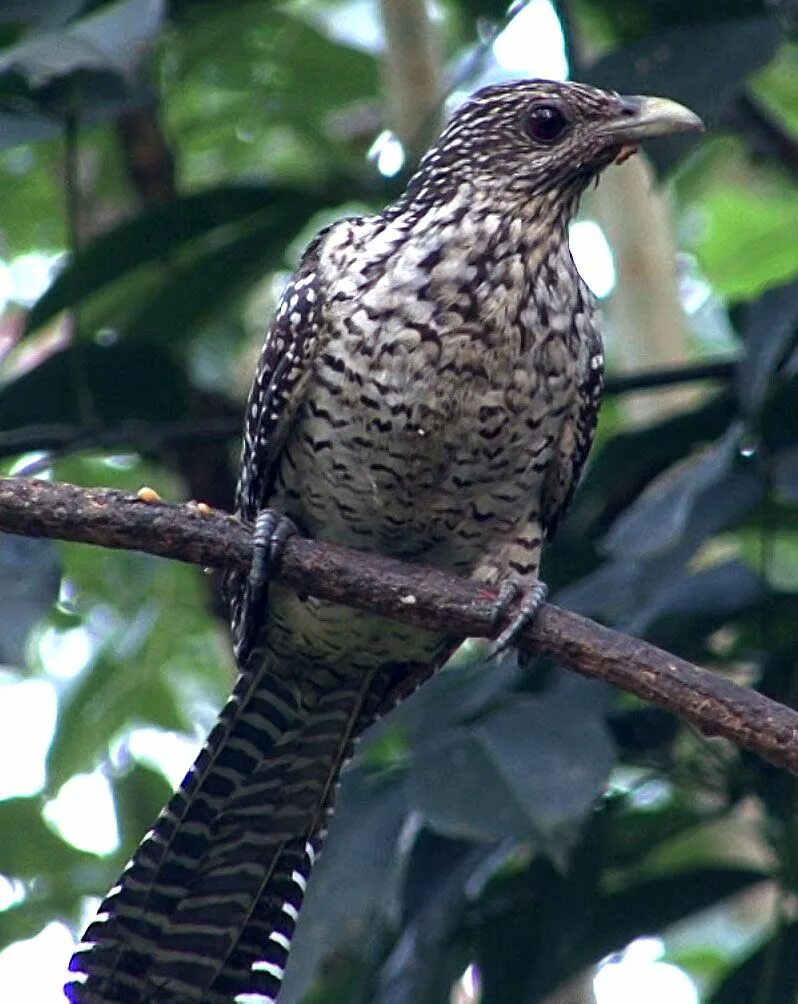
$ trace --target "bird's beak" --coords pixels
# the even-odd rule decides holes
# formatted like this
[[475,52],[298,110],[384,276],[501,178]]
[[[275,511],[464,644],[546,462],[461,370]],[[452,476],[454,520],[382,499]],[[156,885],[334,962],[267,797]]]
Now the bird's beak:
[[701,119],[688,108],[674,101],[665,98],[641,96],[630,96],[620,98],[621,110],[618,116],[605,124],[601,129],[612,142],[623,146],[632,145],[651,138],[678,133],[703,131],[705,127]]

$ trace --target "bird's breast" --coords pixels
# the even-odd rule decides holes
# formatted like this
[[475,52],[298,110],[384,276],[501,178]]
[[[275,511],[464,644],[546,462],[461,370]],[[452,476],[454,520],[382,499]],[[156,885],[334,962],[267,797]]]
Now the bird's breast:
[[[574,388],[573,367],[566,365],[568,355],[542,339],[528,339],[507,329],[504,343],[494,344],[477,325],[447,329],[389,322],[371,336],[350,324],[321,353],[289,445],[291,470],[285,472],[302,511],[295,513],[311,534],[338,542],[413,557],[442,546],[469,518],[481,523],[473,547],[484,546],[509,518],[518,519],[524,508],[521,500],[539,490]],[[480,519],[491,510],[496,520]]]
[[538,496],[578,381],[579,343],[573,318],[580,306],[579,281],[568,255],[543,269],[544,250],[529,242],[521,220],[505,221],[482,207],[478,213],[449,208],[432,218],[397,222],[368,235],[354,227],[341,229],[325,253],[335,277],[326,291],[325,344],[318,354],[281,472],[297,516],[310,533],[343,544],[407,556],[439,555],[466,525],[474,549],[483,548],[525,514],[524,500]]

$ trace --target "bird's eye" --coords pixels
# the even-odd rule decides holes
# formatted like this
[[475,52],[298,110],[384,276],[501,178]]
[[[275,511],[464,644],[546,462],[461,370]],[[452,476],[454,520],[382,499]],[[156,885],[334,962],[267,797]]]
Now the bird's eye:
[[527,134],[535,141],[542,144],[551,144],[561,137],[568,127],[568,121],[562,110],[558,106],[544,104],[532,108],[525,116],[524,124]]

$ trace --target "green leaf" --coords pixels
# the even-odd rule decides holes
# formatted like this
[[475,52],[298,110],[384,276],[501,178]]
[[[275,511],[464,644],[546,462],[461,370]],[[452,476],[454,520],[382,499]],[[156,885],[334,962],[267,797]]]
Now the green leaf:
[[630,503],[657,474],[687,455],[697,447],[721,436],[736,413],[732,394],[723,392],[691,411],[679,414],[645,428],[629,430],[623,428],[597,447],[590,462],[586,476],[576,495],[573,508],[563,525],[556,548],[573,528],[577,546],[582,547],[585,535],[595,535],[597,526],[606,529],[608,512],[613,518]]
[[232,298],[255,279],[281,263],[284,246],[294,231],[297,221],[291,218],[285,225],[270,221],[250,232],[236,236],[226,244],[195,257],[185,265],[167,272],[161,285],[139,310],[133,312],[122,324],[124,334],[173,345],[192,333],[200,321],[219,313]]
[[657,849],[686,834],[692,833],[706,821],[707,810],[702,811],[678,791],[665,804],[649,808],[640,807],[625,799],[614,799],[605,804],[608,844],[606,852],[607,864],[614,868],[639,868]]
[[[454,728],[418,747],[407,780],[408,800],[438,832],[461,839],[490,840],[511,837],[523,841],[535,836],[549,842],[551,851],[564,848],[568,836],[593,805],[614,761],[613,748],[604,723],[599,689],[569,675],[561,675],[556,685],[538,697],[513,695],[504,706],[486,714],[472,725]],[[562,783],[562,776],[568,776],[567,786]],[[574,707],[584,705],[578,715]]]
[[483,1000],[488,1001],[521,1001],[533,1004],[553,992],[555,988],[612,952],[619,951],[639,935],[663,932],[671,925],[766,880],[767,876],[754,870],[715,868],[700,869],[633,884],[615,894],[603,895],[595,883],[601,863],[601,843],[594,847],[586,843],[600,836],[589,826],[576,856],[583,859],[581,865],[567,874],[560,874],[544,861],[537,858],[523,875],[508,874],[495,884],[484,906],[482,923],[478,934],[476,959],[483,975]]
[[129,855],[130,849],[136,846],[144,834],[151,826],[157,815],[172,793],[171,787],[162,775],[156,771],[137,763],[132,769],[113,779],[113,791],[123,855]]
[[225,186],[171,201],[103,235],[85,249],[64,269],[31,310],[27,323],[28,333],[54,318],[60,311],[81,305],[82,332],[91,335],[102,326],[173,345],[202,318],[221,309],[234,294],[257,276],[285,264],[285,248],[311,215],[330,203],[325,192],[256,185],[250,186]]
[[406,809],[402,787],[394,782],[379,781],[360,767],[345,773],[340,797],[324,853],[314,871],[297,928],[281,997],[288,1004],[300,1000],[322,961],[344,948],[361,947],[380,920],[384,923],[390,900],[391,873],[396,845]]
[[742,429],[734,423],[721,439],[693,459],[667,471],[652,482],[614,524],[604,541],[604,550],[622,559],[651,559],[675,547],[685,536],[689,527],[696,536],[698,509],[708,496],[712,497],[711,514],[713,524],[725,516],[723,502],[728,503],[734,514],[749,509],[758,499],[760,493],[756,479],[734,470],[739,453]]
[[[600,12],[600,16],[610,24],[614,32],[624,39],[633,40],[641,36],[655,37],[668,28],[678,25],[689,25],[694,28],[705,22],[717,23],[722,19],[737,19],[741,16],[759,14],[761,10],[761,0],[725,0],[721,7],[715,0],[672,0],[668,2],[640,3],[636,0],[590,0],[590,11]],[[582,4],[578,4],[578,10],[583,13]]]
[[51,320],[61,311],[75,306],[110,283],[148,263],[156,262],[174,253],[185,244],[229,226],[242,219],[279,204],[287,193],[264,185],[226,185],[174,199],[108,231],[79,252],[75,259],[66,266],[32,308],[27,321],[27,330],[31,332]]
[[368,1004],[402,1004],[411,1000],[415,1004],[436,1004],[449,999],[452,986],[462,974],[472,957],[468,947],[455,935],[473,898],[472,889],[475,882],[482,882],[500,866],[507,856],[492,846],[479,846],[442,837],[423,828],[415,840],[405,865],[403,909],[404,927],[380,970],[378,990]]
[[707,1004],[738,1004],[749,1001],[759,1004],[794,1004],[798,996],[798,967],[794,964],[798,950],[798,924],[787,925],[775,934],[724,979],[709,999]]
[[601,955],[621,949],[642,932],[661,932],[669,926],[768,879],[767,873],[752,869],[709,867],[682,871],[633,884],[619,892],[601,898],[597,903],[593,923],[597,937],[595,947]]
[[[91,610],[96,602],[107,603],[112,596],[117,620],[107,630],[91,663],[67,689],[60,704],[57,726],[47,761],[48,788],[54,789],[75,773],[107,758],[109,745],[116,735],[135,725],[148,724],[175,731],[190,728],[189,709],[180,700],[180,692],[185,686],[204,687],[209,699],[217,698],[227,669],[215,636],[216,626],[208,611],[202,578],[194,568],[140,554],[118,552],[98,562],[95,554],[78,545],[65,549],[65,570],[77,588],[76,603]],[[93,566],[95,579],[81,569],[88,565]]]
[[[507,659],[497,663],[487,663],[477,646],[467,642],[456,650],[446,667],[403,703],[391,714],[388,727],[403,733],[411,744],[417,746],[428,739],[438,740],[447,729],[475,717],[504,699],[518,684],[522,674],[516,660]],[[380,725],[369,736],[379,735]]]
[[[745,358],[738,368],[737,381],[737,392],[745,413],[751,417],[760,408],[770,390],[772,376],[798,338],[798,281],[784,286],[768,290],[759,300],[747,306],[743,331],[745,340]],[[798,238],[794,244],[798,253]],[[798,212],[798,200],[795,207]]]
[[49,791],[54,792],[74,774],[93,768],[106,757],[111,740],[128,721],[132,694],[141,681],[132,674],[124,661],[114,658],[113,640],[92,661],[90,665],[71,686],[60,702],[56,730],[47,758],[47,782]]
[[696,250],[704,272],[716,291],[733,299],[752,299],[771,287],[795,278],[798,273],[798,194],[788,191],[778,194],[757,194],[745,189],[725,188],[708,195],[701,205],[706,228]]
[[129,75],[139,65],[148,46],[159,31],[164,14],[163,0],[123,0],[57,31],[37,33],[0,55],[0,73],[15,71],[22,74],[32,86],[39,87],[80,70],[112,71],[122,77]]
[[793,131],[798,128],[798,49],[793,40],[782,46],[777,55],[762,72],[758,74],[754,86],[756,96],[764,101],[765,105],[775,112],[779,120],[783,119]]
[[[262,130],[264,107],[268,109],[269,122],[290,127],[292,131],[314,132],[309,138],[314,145],[340,153],[344,143],[330,143],[328,113],[338,114],[349,104],[377,98],[380,86],[379,66],[374,56],[335,40],[311,23],[313,12],[296,5],[277,4],[269,0],[248,0],[247,4],[205,5],[200,17],[188,6],[181,36],[188,65],[183,75],[180,92],[170,95],[174,107],[188,120],[194,141],[202,129],[230,129],[231,124]],[[219,121],[232,111],[245,117],[232,123]],[[215,100],[214,106],[206,107],[209,95]]]
[[[72,345],[48,357],[40,364],[0,387],[0,428],[8,429],[47,423],[73,423],[82,427],[106,426],[122,421],[140,420],[163,421],[177,420],[185,417],[188,392],[186,376],[165,350],[156,345],[120,341],[106,346],[79,343]],[[93,421],[86,423],[82,399],[85,395]]]
[[20,667],[24,666],[25,646],[31,629],[47,614],[58,595],[61,573],[60,553],[53,541],[28,538],[4,533],[0,533],[0,641],[0,663]]
[[0,949],[16,941],[28,939],[38,934],[45,925],[50,922],[56,913],[48,901],[37,900],[33,902],[26,901],[0,912]]
[[61,134],[63,130],[62,125],[45,115],[32,110],[24,111],[10,111],[0,112],[0,150],[46,139],[51,139]]
[[0,802],[0,833],[4,833],[4,838],[0,843],[0,872],[10,876],[25,879],[41,878],[43,874],[57,874],[75,866],[93,862],[94,856],[78,850],[57,836],[47,825],[41,815],[43,804],[41,798],[13,798]]

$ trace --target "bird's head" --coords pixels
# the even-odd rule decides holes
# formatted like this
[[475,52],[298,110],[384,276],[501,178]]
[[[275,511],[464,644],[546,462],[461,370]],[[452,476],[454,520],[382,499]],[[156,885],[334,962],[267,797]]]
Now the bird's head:
[[703,130],[701,120],[687,108],[668,99],[638,96],[627,97],[582,84],[539,80],[521,80],[485,87],[458,108],[438,140],[425,155],[407,193],[414,200],[443,198],[457,191],[462,183],[472,184],[474,188],[526,198],[552,193],[572,201],[608,165],[633,153],[639,143],[657,136]]

